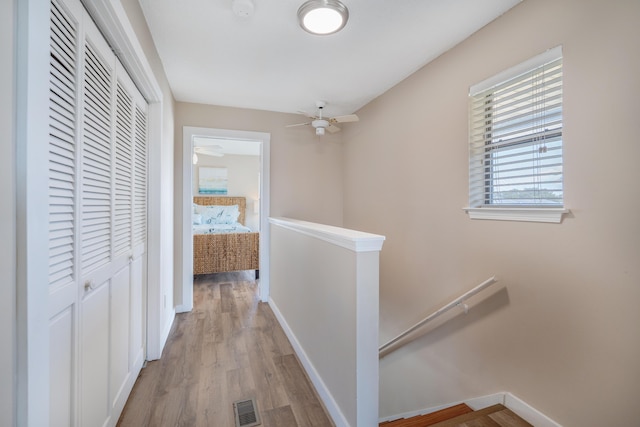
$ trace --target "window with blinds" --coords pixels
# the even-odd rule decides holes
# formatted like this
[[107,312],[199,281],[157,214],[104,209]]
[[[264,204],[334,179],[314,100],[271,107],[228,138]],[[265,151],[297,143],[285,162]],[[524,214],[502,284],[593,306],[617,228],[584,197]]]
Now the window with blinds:
[[560,48],[555,48],[516,67],[471,88],[470,95],[470,164],[469,168],[470,190],[469,199],[471,208],[494,207],[563,207],[562,86],[562,57]]

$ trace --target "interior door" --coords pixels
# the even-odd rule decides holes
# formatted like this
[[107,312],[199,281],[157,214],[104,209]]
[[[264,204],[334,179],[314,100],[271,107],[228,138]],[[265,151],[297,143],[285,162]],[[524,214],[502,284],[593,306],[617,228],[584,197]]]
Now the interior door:
[[49,137],[49,194],[50,384],[50,426],[94,426],[115,425],[144,360],[144,302],[142,298],[146,284],[147,134],[146,122],[147,104],[78,0],[51,0],[50,128]]

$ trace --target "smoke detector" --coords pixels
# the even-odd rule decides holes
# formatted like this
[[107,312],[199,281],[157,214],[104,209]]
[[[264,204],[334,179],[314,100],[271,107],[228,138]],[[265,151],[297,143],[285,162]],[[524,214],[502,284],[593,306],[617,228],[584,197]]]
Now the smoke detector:
[[253,15],[254,11],[254,4],[252,0],[232,0],[232,9],[234,14],[239,17],[244,19],[248,18]]

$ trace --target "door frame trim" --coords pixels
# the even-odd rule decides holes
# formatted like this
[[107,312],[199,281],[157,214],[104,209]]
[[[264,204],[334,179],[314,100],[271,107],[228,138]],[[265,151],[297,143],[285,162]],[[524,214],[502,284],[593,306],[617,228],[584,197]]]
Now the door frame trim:
[[261,141],[260,170],[260,217],[259,264],[260,268],[259,293],[261,301],[267,302],[269,297],[269,250],[270,174],[270,133],[250,131],[221,129],[201,127],[183,126],[182,167],[183,174],[182,201],[182,223],[180,224],[182,248],[178,269],[182,273],[179,277],[178,290],[178,295],[181,299],[180,303],[176,308],[176,312],[187,312],[193,310],[193,239],[191,225],[191,221],[193,194],[193,186],[192,179],[194,170],[192,161],[193,151],[193,136],[201,136],[213,138]]

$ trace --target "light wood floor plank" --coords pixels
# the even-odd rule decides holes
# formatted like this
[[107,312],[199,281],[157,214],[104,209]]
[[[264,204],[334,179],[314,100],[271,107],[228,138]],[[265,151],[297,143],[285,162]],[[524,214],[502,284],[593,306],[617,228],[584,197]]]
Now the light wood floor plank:
[[233,401],[255,398],[264,427],[321,427],[333,425],[295,355],[291,346],[268,305],[259,302],[253,272],[225,273],[197,277],[194,281],[194,308],[192,312],[177,314],[161,359],[148,364],[139,376],[118,423],[119,427],[170,426],[207,426],[234,427]]

